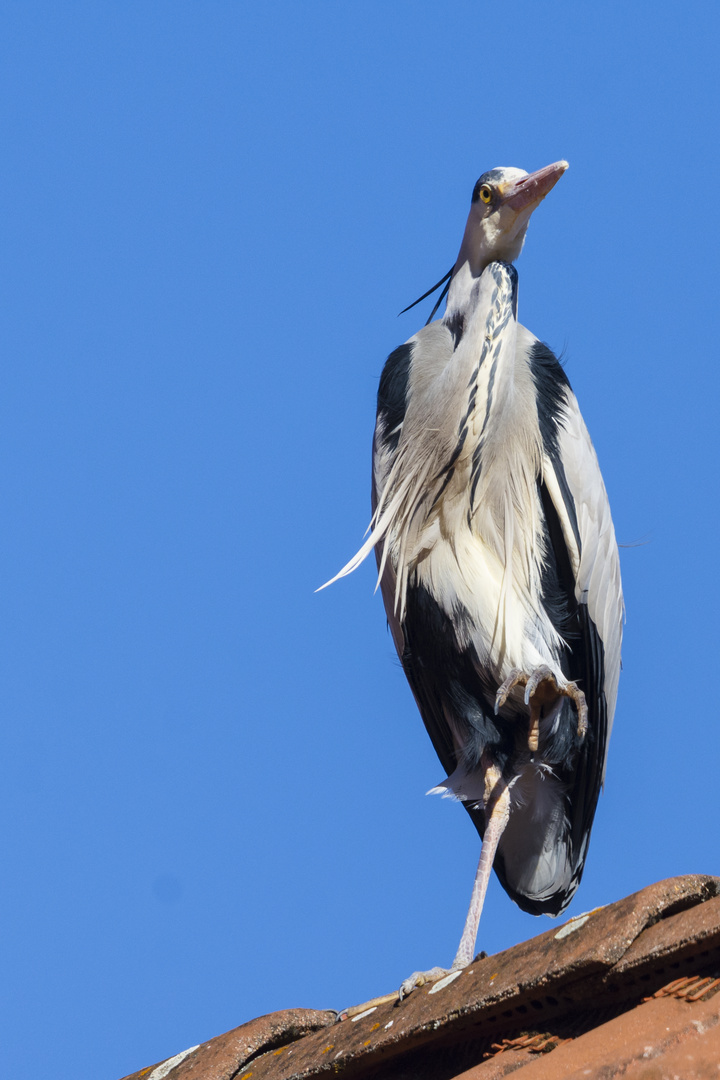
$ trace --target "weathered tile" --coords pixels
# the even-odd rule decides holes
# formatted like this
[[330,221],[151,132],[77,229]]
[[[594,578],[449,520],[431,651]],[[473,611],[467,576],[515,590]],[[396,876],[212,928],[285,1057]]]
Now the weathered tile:
[[[626,1080],[692,1080],[719,1075],[720,1049],[720,996],[708,1002],[694,1005],[671,998],[649,1001],[594,1029],[546,1054],[529,1056],[521,1064],[518,1075],[523,1080],[602,1080],[621,1075]],[[472,1069],[456,1075],[455,1080],[491,1080],[495,1076],[484,1061]],[[673,1061],[683,1063],[687,1071],[674,1071]]]
[[651,965],[655,965],[670,957],[677,961],[689,952],[700,954],[708,950],[720,948],[720,896],[657,922],[639,935],[612,970],[613,978],[621,978],[628,972],[633,972]]
[[[660,882],[618,902],[582,915],[497,955],[474,962],[454,979],[419,988],[403,1002],[380,999],[334,1024],[335,1013],[298,1010],[265,1016],[126,1080],[264,1080],[291,1080],[340,1072],[349,1080],[366,1076],[448,1080],[481,1057],[499,1032],[544,1030],[552,1018],[587,1017],[588,1002],[612,1001],[615,988],[622,987],[637,998],[643,995],[633,981],[646,965],[704,948],[720,937],[720,880],[694,875]],[[525,1070],[538,1068],[537,1054],[512,1049],[513,1061],[504,1053],[476,1066],[477,1076],[500,1077],[512,1066]],[[562,1048],[541,1057],[555,1058]],[[614,1005],[605,1015],[616,1015]],[[623,990],[614,1000],[623,1001]]]
[[[420,1051],[445,1039],[478,1038],[493,1031],[492,1024],[529,1023],[541,1013],[566,1012],[574,1006],[574,991],[563,999],[563,992],[586,980],[610,972],[642,931],[668,914],[703,902],[720,891],[718,879],[694,875],[660,882],[618,902],[596,910],[501,953],[473,963],[461,975],[436,994],[431,986],[418,988],[406,1001],[378,1005],[317,1035],[308,1037],[277,1061],[265,1056],[252,1062],[252,1080],[288,1080],[342,1069],[346,1076],[361,1076],[363,1072],[404,1054]],[[250,1080],[250,1072],[244,1072],[237,1080]]]
[[158,1064],[128,1076],[125,1080],[213,1080],[231,1080],[254,1055],[266,1052],[279,1052],[281,1048],[335,1022],[336,1013],[332,1011],[296,1009],[277,1012],[262,1016]]

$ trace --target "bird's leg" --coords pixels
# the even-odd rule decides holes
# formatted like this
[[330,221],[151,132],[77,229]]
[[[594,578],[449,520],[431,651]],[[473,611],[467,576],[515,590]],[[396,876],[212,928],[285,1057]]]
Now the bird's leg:
[[485,773],[485,795],[486,825],[469,908],[460,944],[451,968],[445,969],[437,967],[425,972],[416,972],[402,983],[399,994],[401,1000],[417,987],[437,980],[450,973],[467,967],[473,959],[480,917],[498,844],[508,820],[510,799],[509,788],[503,779],[499,769],[483,758]]
[[530,710],[530,725],[528,739],[528,747],[531,752],[537,752],[539,739],[539,725],[546,705],[555,703],[560,696],[567,696],[574,702],[578,717],[577,733],[581,739],[585,736],[587,728],[587,706],[585,696],[575,682],[569,682],[560,684],[549,667],[542,665],[529,675],[514,668],[497,691],[495,706],[496,715],[505,703],[511,691],[517,686],[526,686],[524,699]]
[[485,775],[485,799],[486,825],[482,843],[480,856],[464,930],[451,970],[456,970],[466,967],[473,959],[480,918],[498,844],[509,819],[510,794],[508,786],[503,779],[500,771],[495,765],[489,765]]

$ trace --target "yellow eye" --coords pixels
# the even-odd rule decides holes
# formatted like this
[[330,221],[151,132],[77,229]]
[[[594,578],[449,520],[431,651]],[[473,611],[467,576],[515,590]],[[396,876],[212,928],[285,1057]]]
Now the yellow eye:
[[492,200],[492,189],[487,185],[483,185],[480,189],[479,195],[482,202],[488,205]]

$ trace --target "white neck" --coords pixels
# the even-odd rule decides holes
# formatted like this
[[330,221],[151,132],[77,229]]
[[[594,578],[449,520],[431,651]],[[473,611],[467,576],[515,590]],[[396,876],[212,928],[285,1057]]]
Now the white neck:
[[519,255],[523,245],[527,228],[527,221],[520,222],[518,227],[509,234],[507,230],[501,232],[497,226],[493,229],[488,223],[478,224],[471,210],[466,226],[459,254],[454,268],[447,299],[445,321],[457,314],[466,314],[474,296],[474,287],[487,266],[494,261],[513,263]]
[[473,300],[474,289],[485,266],[483,264],[475,273],[466,259],[461,265],[458,258],[451,281],[447,299],[445,321],[449,320],[455,315],[467,313]]

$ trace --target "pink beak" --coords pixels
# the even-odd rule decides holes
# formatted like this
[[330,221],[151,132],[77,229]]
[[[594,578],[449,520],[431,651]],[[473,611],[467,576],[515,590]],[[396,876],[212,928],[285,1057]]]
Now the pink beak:
[[561,160],[507,185],[502,197],[502,202],[519,212],[529,206],[533,208],[539,204],[554,186],[568,167],[568,161]]

